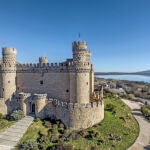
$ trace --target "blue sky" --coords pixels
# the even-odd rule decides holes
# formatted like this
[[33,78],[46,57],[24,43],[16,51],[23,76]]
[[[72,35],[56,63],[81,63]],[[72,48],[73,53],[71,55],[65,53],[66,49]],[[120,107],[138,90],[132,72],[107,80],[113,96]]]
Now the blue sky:
[[82,34],[80,40],[87,40],[89,49],[92,51],[92,60],[95,66],[95,71],[131,71],[150,70],[150,0],[0,0],[0,47],[8,46],[17,48],[18,52],[17,58],[19,62],[23,63],[32,62],[38,62],[38,56],[48,56],[50,62],[58,62],[63,61],[67,58],[72,57],[72,48],[71,50],[72,41],[78,40],[78,33]]

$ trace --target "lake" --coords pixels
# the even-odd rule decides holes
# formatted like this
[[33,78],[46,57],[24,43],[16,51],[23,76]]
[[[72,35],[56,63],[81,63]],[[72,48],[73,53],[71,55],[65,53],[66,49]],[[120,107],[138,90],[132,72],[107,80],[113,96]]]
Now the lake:
[[135,75],[95,75],[95,77],[97,77],[107,79],[123,80],[134,81],[141,81],[145,82],[150,83],[150,77],[149,76]]

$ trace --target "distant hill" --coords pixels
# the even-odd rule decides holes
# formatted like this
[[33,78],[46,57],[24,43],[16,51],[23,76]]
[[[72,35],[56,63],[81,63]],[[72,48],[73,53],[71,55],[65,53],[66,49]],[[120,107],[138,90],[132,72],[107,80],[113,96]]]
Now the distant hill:
[[133,72],[96,72],[93,74],[98,75],[141,75],[150,76],[150,70],[146,70],[148,71]]
[[148,71],[142,71],[138,73],[150,73],[150,70],[146,70]]

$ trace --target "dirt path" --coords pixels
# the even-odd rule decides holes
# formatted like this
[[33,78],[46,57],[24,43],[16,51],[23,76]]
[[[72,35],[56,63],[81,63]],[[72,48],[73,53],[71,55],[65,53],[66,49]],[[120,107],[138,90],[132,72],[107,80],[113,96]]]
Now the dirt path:
[[135,117],[139,124],[140,130],[140,131],[139,135],[135,142],[128,150],[150,150],[150,122],[147,121],[142,114],[140,110],[140,109],[143,104],[139,102],[136,102],[128,100],[122,99],[124,103],[128,105],[131,109]]

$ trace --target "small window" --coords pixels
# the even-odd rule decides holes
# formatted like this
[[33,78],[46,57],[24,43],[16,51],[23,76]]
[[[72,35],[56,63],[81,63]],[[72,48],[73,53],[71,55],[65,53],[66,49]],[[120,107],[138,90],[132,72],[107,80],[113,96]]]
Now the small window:
[[69,91],[67,88],[66,92],[68,93]]
[[40,85],[43,85],[43,80],[41,80],[40,83]]
[[10,83],[10,81],[7,82]]
[[88,85],[88,82],[85,83]]

